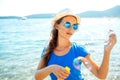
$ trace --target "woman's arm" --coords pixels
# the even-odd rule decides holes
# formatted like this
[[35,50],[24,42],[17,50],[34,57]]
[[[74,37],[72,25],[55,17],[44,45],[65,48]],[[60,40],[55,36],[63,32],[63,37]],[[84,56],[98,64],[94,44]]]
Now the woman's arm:
[[46,67],[45,68],[43,59],[41,59],[38,66],[37,70],[35,74],[35,79],[38,80],[42,80],[47,77],[51,72],[52,74],[52,67],[50,66]]
[[55,75],[56,75],[56,77],[62,80],[66,79],[69,75],[70,73],[63,67],[55,64],[48,66],[45,67],[44,64],[43,58],[42,61],[41,59],[37,70],[35,75],[35,79],[38,80],[42,80],[52,73]]
[[[89,61],[92,66],[91,72],[97,77],[101,79],[105,79],[107,77],[109,66],[110,54],[112,49],[116,43],[117,41],[115,33],[113,33],[109,35],[109,39],[108,42],[104,47],[104,54],[103,58],[102,63],[100,66],[95,63],[97,62],[94,62],[94,61],[91,57],[90,55],[86,56],[87,60]],[[84,64],[84,60],[83,58],[83,62]]]
[[[91,72],[97,77],[101,79],[106,79],[108,73],[109,65],[109,57],[106,57],[104,56],[102,63],[100,66],[94,61],[90,55],[86,56],[86,59],[90,62],[91,68]],[[84,64],[84,59],[83,62]],[[85,63],[85,65],[86,65],[86,64]]]

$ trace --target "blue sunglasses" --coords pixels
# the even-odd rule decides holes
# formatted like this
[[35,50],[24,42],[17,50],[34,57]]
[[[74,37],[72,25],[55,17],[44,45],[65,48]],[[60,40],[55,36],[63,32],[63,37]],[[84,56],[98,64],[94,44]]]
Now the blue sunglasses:
[[77,30],[79,26],[77,25],[79,24],[75,24],[71,25],[71,23],[69,22],[61,22],[61,24],[63,24],[66,28],[70,28],[72,26],[75,31],[76,30]]

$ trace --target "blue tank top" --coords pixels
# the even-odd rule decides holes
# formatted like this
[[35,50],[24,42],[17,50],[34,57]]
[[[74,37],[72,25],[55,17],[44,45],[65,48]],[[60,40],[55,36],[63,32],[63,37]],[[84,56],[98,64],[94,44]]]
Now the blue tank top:
[[[71,71],[70,69],[70,74],[66,80],[85,80],[83,77],[83,76],[80,70],[77,70],[73,65],[73,61],[75,58],[80,56],[85,57],[89,54],[84,47],[75,43],[72,43],[71,49],[70,49],[68,53],[62,56],[57,56],[53,51],[51,54],[50,58],[48,62],[48,66],[54,64],[60,65],[64,67],[68,66],[69,68],[70,66]],[[57,78],[52,72],[50,75],[52,80],[57,80]]]

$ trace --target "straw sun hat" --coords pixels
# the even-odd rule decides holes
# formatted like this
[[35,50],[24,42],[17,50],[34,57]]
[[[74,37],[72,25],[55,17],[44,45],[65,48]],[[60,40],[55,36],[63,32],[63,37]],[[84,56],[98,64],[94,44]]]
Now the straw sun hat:
[[56,14],[57,15],[53,18],[52,23],[53,26],[56,22],[57,21],[60,19],[65,16],[74,16],[77,20],[78,25],[80,22],[80,17],[72,12],[70,9],[65,9],[63,10]]

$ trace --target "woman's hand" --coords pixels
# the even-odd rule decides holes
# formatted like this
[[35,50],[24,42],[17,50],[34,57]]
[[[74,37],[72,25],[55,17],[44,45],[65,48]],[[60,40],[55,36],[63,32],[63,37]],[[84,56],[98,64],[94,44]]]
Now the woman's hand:
[[60,80],[64,80],[69,76],[70,72],[67,71],[64,67],[57,65],[51,65],[51,66],[53,70],[52,71],[55,76],[56,74],[56,77]]
[[116,34],[112,31],[114,30],[109,30],[109,38],[106,45],[104,45],[104,52],[106,53],[110,53],[110,52],[116,43],[117,41]]

